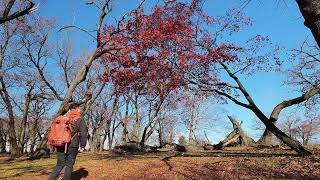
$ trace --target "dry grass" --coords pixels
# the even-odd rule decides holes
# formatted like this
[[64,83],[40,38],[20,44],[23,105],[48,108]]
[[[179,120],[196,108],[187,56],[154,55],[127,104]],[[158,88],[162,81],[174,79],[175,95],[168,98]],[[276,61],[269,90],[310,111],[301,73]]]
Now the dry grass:
[[[315,150],[315,155],[307,157],[298,157],[294,152],[287,150],[271,150],[241,149],[237,148],[235,149],[229,149],[222,151],[198,152],[186,153],[182,155],[177,155],[165,153],[137,155],[113,156],[107,153],[99,154],[83,153],[78,156],[74,169],[74,177],[77,179],[170,179],[320,179],[320,159],[319,152]],[[11,161],[5,156],[0,157],[0,179],[47,179],[47,178],[56,162],[54,154],[52,158],[32,161],[21,159]]]

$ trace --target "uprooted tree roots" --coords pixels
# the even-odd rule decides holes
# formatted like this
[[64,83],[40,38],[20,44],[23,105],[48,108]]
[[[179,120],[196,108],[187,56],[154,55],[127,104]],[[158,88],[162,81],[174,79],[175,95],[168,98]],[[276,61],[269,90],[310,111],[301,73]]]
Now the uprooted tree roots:
[[233,129],[235,129],[230,133],[228,134],[226,138],[218,143],[219,144],[213,145],[214,150],[215,149],[223,149],[224,147],[231,146],[252,146],[256,143],[255,142],[252,138],[248,137],[244,131],[242,130],[241,126],[233,117],[229,116],[228,117],[229,119],[233,125]]

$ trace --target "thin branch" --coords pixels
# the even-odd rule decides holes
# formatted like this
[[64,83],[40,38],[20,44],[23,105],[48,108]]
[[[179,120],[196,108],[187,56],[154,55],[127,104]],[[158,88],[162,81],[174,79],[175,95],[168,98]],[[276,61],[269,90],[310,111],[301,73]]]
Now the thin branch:
[[58,30],[58,32],[60,32],[66,29],[73,28],[77,29],[85,33],[94,39],[97,40],[97,38],[93,35],[90,33],[91,32],[75,25],[67,25],[63,27]]

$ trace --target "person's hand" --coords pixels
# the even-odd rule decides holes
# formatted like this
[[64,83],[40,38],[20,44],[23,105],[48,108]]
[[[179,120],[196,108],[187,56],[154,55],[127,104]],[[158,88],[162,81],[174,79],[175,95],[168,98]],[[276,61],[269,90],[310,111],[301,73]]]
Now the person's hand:
[[79,152],[83,152],[85,149],[84,148],[80,148],[79,151]]

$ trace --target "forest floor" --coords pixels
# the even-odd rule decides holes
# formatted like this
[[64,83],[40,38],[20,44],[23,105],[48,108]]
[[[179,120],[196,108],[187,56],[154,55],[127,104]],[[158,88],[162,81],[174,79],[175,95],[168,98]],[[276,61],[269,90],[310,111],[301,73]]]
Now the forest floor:
[[[235,148],[231,148],[226,150],[216,151],[209,151],[189,152],[182,154],[176,154],[173,152],[163,152],[150,154],[136,155],[126,155],[118,156],[107,152],[103,153],[92,153],[88,152],[80,153],[77,158],[74,166],[73,179],[171,179],[268,179],[320,179],[320,148],[313,148],[314,155],[306,157],[298,157],[295,152],[289,150],[269,149]],[[56,156],[52,153],[51,158],[36,160],[28,160],[24,157],[15,160],[11,160],[5,155],[0,155],[0,179],[47,179],[51,172],[56,162]],[[63,170],[59,178],[63,178]]]

